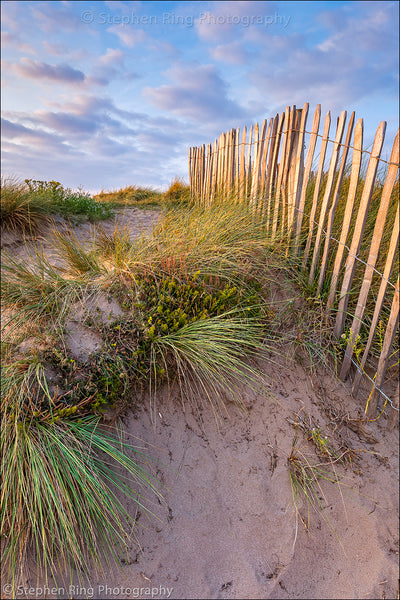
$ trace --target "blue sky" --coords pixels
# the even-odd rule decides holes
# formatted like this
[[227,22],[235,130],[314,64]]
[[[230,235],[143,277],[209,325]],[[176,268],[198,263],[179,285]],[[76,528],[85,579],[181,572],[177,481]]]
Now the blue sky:
[[398,3],[389,1],[350,2],[346,1],[296,2],[132,2],[2,1],[2,138],[3,174],[24,178],[55,179],[72,188],[81,186],[92,192],[133,184],[165,188],[175,176],[187,177],[188,147],[213,141],[221,132],[268,118],[285,109],[287,105],[310,103],[309,127],[316,104],[321,102],[323,115],[331,109],[334,123],[341,110],[356,111],[356,118],[364,117],[365,145],[370,144],[381,119],[388,122],[384,155],[388,158],[398,122]]

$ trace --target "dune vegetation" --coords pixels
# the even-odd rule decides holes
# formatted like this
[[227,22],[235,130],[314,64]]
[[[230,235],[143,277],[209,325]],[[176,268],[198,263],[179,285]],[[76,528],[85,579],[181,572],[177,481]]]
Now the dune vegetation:
[[[165,194],[133,186],[95,196],[64,189],[58,182],[4,180],[2,184],[2,228],[34,235],[45,222],[52,245],[51,257],[37,244],[26,262],[3,252],[1,291],[3,315],[2,338],[2,475],[1,514],[2,556],[15,584],[32,552],[40,571],[55,576],[61,570],[66,576],[73,566],[88,574],[91,565],[104,559],[118,561],[128,542],[127,531],[135,523],[120,501],[121,494],[149,512],[154,498],[162,499],[162,487],[153,476],[152,460],[142,448],[119,439],[117,428],[107,425],[109,415],[117,416],[148,398],[154,420],[165,388],[177,390],[182,405],[190,404],[195,412],[204,407],[213,411],[217,420],[226,409],[226,399],[241,405],[242,385],[258,388],[263,377],[257,363],[289,348],[312,368],[322,364],[333,368],[342,350],[322,316],[323,304],[304,283],[296,258],[287,256],[284,242],[269,243],[262,218],[255,220],[246,203],[226,200],[205,209],[190,202],[189,187],[176,179]],[[133,238],[125,227],[117,227],[111,235],[98,224],[94,238],[83,243],[69,226],[59,227],[50,220],[57,214],[67,218],[81,214],[94,221],[109,218],[118,207],[149,207],[161,207],[164,214],[151,233]],[[278,310],[269,306],[271,282],[282,277],[304,295],[300,305],[295,298]],[[97,342],[79,357],[70,346],[71,325]],[[297,454],[290,464],[292,481],[300,481]],[[337,459],[328,453],[328,464]]]

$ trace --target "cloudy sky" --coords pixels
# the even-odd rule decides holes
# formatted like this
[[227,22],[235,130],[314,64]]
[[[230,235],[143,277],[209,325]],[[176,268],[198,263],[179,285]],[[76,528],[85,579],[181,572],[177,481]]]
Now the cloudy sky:
[[381,119],[388,121],[386,153],[388,157],[398,122],[398,1],[243,2],[132,2],[2,1],[2,130],[3,174],[24,178],[55,179],[72,188],[81,186],[92,192],[133,184],[165,188],[176,175],[187,178],[188,147],[212,142],[221,132],[268,118],[294,104],[299,107],[309,101],[311,111],[321,102],[323,114],[331,109],[334,120],[344,108],[364,118],[366,144],[370,144]]

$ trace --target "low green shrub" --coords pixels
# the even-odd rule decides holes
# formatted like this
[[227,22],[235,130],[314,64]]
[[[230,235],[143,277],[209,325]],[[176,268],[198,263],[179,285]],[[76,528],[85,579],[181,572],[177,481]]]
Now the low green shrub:
[[103,202],[98,202],[88,193],[81,190],[73,191],[68,188],[64,188],[58,181],[46,181],[25,179],[25,181],[30,191],[31,195],[44,202],[47,202],[51,208],[52,212],[60,214],[67,217],[73,215],[85,215],[92,221],[96,221],[111,218],[113,213],[110,206]]

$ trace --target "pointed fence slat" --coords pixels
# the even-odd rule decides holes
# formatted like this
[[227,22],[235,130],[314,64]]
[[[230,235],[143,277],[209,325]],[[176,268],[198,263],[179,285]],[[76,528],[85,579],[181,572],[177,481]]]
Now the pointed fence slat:
[[319,162],[315,185],[312,203],[312,206],[309,218],[309,229],[308,236],[302,262],[303,269],[305,269],[308,259],[311,247],[315,219],[318,206],[318,201],[322,178],[327,146],[329,140],[328,136],[331,122],[331,116],[329,110],[325,119],[324,128],[320,152]]
[[260,193],[264,199],[266,191],[266,173],[268,152],[270,147],[271,134],[274,120],[271,117],[265,137],[261,161],[260,186]]
[[366,175],[354,232],[347,259],[345,272],[341,290],[337,317],[334,329],[334,334],[337,338],[342,334],[344,327],[348,302],[356,266],[356,261],[365,227],[371,198],[380,156],[384,139],[386,127],[386,122],[381,122],[378,128],[375,138],[368,166]]
[[[295,245],[296,251],[299,247],[304,209],[307,189],[317,139],[319,128],[321,109],[321,105],[318,104],[314,115],[310,138],[305,167],[304,169],[302,186],[298,208],[296,230],[296,238]],[[308,114],[308,107],[307,112]]]
[[259,126],[256,122],[254,130],[254,143],[253,158],[254,156],[251,178],[250,203],[253,208],[256,200],[256,195],[258,187],[258,173],[259,157],[260,135]]
[[249,188],[251,184],[251,157],[253,134],[253,125],[251,125],[249,135],[247,151],[246,160],[246,165],[245,169],[246,173],[245,184],[245,188],[244,195],[246,200],[249,193]]
[[322,259],[321,262],[320,272],[317,290],[318,294],[320,293],[325,278],[325,274],[328,260],[328,255],[330,247],[331,237],[336,208],[339,197],[339,194],[346,166],[349,147],[353,130],[355,114],[354,110],[350,118],[345,143],[343,149],[342,160],[340,168],[338,173],[335,190],[333,196],[326,226],[325,241]]
[[[367,263],[354,317],[351,327],[352,338],[356,339],[361,327],[368,296],[372,281],[382,238],[392,192],[398,174],[399,150],[399,133],[397,132],[392,151],[389,166],[381,196],[378,212],[375,222]],[[350,368],[353,349],[349,342],[345,354],[341,369],[341,377],[345,378]]]
[[292,196],[290,200],[292,205],[289,226],[289,235],[291,234],[294,224],[296,216],[296,212],[300,203],[301,190],[304,173],[304,140],[305,132],[309,109],[309,104],[305,103],[302,110],[301,117],[301,121],[299,125],[297,145],[297,151],[295,159],[295,169]]
[[210,203],[212,203],[215,197],[217,186],[218,161],[218,140],[215,140],[212,151],[212,177],[211,186],[210,199]]
[[233,146],[234,142],[233,133],[232,129],[227,135],[227,146],[226,150],[227,162],[226,166],[227,176],[227,181],[226,192],[228,196],[231,192],[233,183]]
[[282,170],[283,172],[281,182],[281,210],[280,225],[281,235],[283,236],[287,235],[287,224],[289,209],[289,190],[291,178],[290,176],[293,167],[292,158],[292,152],[295,135],[295,130],[297,115],[297,111],[296,106],[292,106],[289,113],[289,121],[287,127],[287,132],[286,147],[284,152],[282,152],[282,158],[284,155],[284,160],[282,160]]
[[260,129],[258,143],[255,147],[255,158],[253,170],[252,184],[251,197],[251,202],[253,206],[255,211],[258,212],[260,203],[259,198],[259,193],[262,189],[261,178],[261,168],[262,158],[264,147],[265,141],[265,137],[267,125],[267,120],[264,120]]
[[224,162],[223,149],[225,137],[225,134],[220,134],[218,141],[218,165],[217,188],[217,195],[219,196],[221,193],[223,185],[224,169]]
[[339,278],[339,274],[343,259],[347,239],[350,229],[353,212],[354,204],[356,197],[362,158],[363,130],[363,120],[359,119],[356,125],[354,139],[354,146],[348,194],[338,247],[332,274],[329,296],[327,302],[327,310],[333,307]]
[[[282,232],[289,240],[291,233],[291,225],[293,217],[294,207],[294,186],[296,163],[297,150],[299,141],[299,131],[301,120],[302,110],[294,107],[292,117],[292,122],[290,128],[290,144],[288,149],[287,160],[285,169],[286,173],[284,189],[285,189],[285,200],[284,204],[286,209],[285,223],[282,218]],[[289,244],[287,247],[287,254],[289,251]]]
[[353,393],[356,393],[359,387],[362,375],[362,370],[364,369],[366,362],[372,343],[382,308],[389,280],[391,274],[398,250],[400,223],[400,217],[399,204],[398,202],[394,224],[388,250],[385,267],[382,275],[381,282],[377,297],[373,316],[369,331],[369,336],[367,342],[361,361],[361,370],[356,374],[353,386]]
[[335,175],[341,144],[347,114],[344,110],[340,116],[337,128],[336,136],[328,173],[324,196],[322,202],[313,254],[309,277],[309,284],[313,283],[320,247],[326,215],[333,188]]
[[242,201],[244,200],[245,192],[246,170],[245,160],[246,146],[246,142],[247,130],[245,126],[243,129],[241,146],[240,157],[240,165],[239,188],[239,193]]
[[288,142],[289,128],[290,111],[290,107],[287,107],[284,116],[284,129],[282,141],[282,146],[281,159],[278,168],[277,180],[275,192],[274,213],[272,227],[272,239],[276,236],[278,226],[278,222],[280,205],[280,199],[282,195],[282,182],[284,173],[284,169],[286,156],[286,150]]
[[235,194],[236,202],[239,202],[240,186],[240,128],[236,128],[236,133],[235,140],[236,138],[234,158],[235,162]]
[[275,118],[273,136],[270,155],[271,159],[268,165],[267,174],[267,186],[268,191],[267,202],[267,220],[269,231],[271,228],[272,219],[270,219],[270,213],[272,213],[274,190],[275,192],[275,184],[279,151],[283,125],[284,121],[284,112],[279,117],[278,113]]

